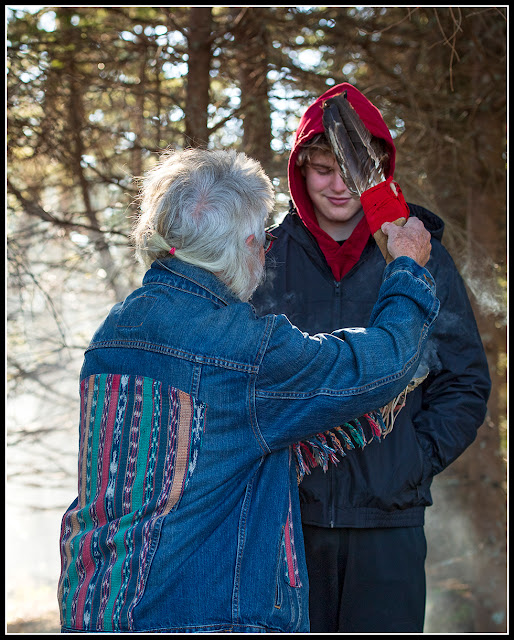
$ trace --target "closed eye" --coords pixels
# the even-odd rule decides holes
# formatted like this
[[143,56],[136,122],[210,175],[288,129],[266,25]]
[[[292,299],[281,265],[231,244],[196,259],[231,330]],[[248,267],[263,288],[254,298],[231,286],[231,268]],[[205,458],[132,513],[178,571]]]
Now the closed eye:
[[323,165],[313,164],[309,165],[318,173],[321,175],[328,175],[333,172],[333,168]]

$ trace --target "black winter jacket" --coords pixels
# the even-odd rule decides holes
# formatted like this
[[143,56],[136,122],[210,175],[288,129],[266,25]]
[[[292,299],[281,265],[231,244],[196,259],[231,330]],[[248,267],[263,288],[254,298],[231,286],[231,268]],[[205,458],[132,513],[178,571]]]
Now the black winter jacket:
[[[432,253],[427,268],[434,276],[441,308],[421,365],[429,369],[429,374],[423,383],[408,394],[405,407],[398,414],[392,432],[380,442],[372,442],[363,449],[351,451],[336,465],[330,464],[326,473],[319,467],[304,477],[299,489],[304,523],[327,527],[383,527],[424,525],[424,508],[432,504],[430,488],[433,476],[443,470],[472,443],[485,417],[490,387],[490,379],[484,351],[464,284],[449,254],[441,243],[444,224],[436,215],[420,206],[409,204],[411,215],[419,217],[432,234]],[[349,327],[366,327],[381,284],[385,261],[371,236],[359,260],[340,281],[336,281],[317,242],[296,213],[292,211],[272,232],[277,238],[267,256],[267,277],[251,299],[258,314],[284,313],[294,325],[311,334]]]

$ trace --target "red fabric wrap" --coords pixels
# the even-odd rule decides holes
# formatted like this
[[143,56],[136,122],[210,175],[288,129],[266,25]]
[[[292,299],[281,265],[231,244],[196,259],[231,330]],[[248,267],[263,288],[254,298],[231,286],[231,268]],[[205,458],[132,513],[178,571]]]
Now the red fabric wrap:
[[384,222],[392,222],[397,219],[403,217],[407,219],[409,216],[409,209],[398,183],[394,182],[397,191],[396,195],[392,186],[393,180],[391,176],[387,180],[367,190],[361,195],[360,199],[366,219],[372,234],[379,230]]

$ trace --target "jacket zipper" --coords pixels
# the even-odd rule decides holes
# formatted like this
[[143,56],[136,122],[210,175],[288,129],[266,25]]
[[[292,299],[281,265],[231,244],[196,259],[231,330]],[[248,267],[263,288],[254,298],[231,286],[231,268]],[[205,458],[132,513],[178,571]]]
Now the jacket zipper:
[[[329,512],[330,528],[334,528],[335,524],[335,502],[334,498],[335,492],[335,475],[331,466],[329,466],[329,485],[330,489],[329,502]],[[333,317],[334,321],[333,324],[334,328],[340,328],[341,324],[340,311],[341,306],[340,304],[341,286],[341,282],[334,280],[335,296],[333,310]]]

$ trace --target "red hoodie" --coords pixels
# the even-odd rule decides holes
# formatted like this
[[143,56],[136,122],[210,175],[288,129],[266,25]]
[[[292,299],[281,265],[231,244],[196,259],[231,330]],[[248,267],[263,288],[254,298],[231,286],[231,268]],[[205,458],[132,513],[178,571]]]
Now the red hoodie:
[[319,227],[312,203],[306,189],[305,182],[300,169],[296,164],[299,147],[316,134],[324,132],[322,121],[323,109],[323,102],[329,98],[347,91],[347,98],[356,111],[371,134],[384,140],[387,144],[390,155],[389,169],[386,178],[392,177],[394,172],[396,151],[392,138],[379,110],[360,92],[353,86],[347,83],[342,83],[331,88],[318,98],[305,112],[297,129],[293,149],[289,157],[288,171],[289,188],[292,200],[300,217],[308,229],[315,237],[337,281],[341,279],[357,262],[370,236],[370,230],[365,218],[360,221],[350,236],[342,246]]

